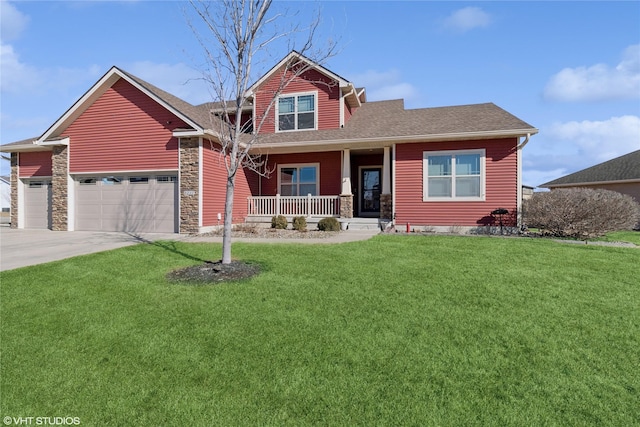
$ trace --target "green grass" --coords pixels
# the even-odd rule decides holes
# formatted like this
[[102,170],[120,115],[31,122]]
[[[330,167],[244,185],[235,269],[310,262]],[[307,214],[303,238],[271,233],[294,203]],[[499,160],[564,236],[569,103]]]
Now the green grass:
[[639,281],[640,249],[565,245],[542,239],[428,236],[378,236],[369,241],[337,245],[291,245],[234,244],[234,256],[261,265],[264,273],[248,281],[212,286],[187,286],[166,283],[163,276],[170,270],[220,256],[220,245],[165,242],[142,245],[1,273],[1,302],[0,416],[79,416],[82,426],[345,425],[522,426],[585,425],[640,426],[640,294]]
[[613,232],[607,234],[607,235],[595,240],[601,241],[618,242],[627,242],[632,243],[640,247],[640,231],[617,231]]

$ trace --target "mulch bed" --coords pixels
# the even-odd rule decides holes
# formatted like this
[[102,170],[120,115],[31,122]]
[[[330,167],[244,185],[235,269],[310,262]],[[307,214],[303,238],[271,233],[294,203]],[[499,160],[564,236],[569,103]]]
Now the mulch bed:
[[250,278],[260,273],[260,269],[258,265],[254,264],[250,264],[240,261],[233,261],[229,264],[222,264],[220,260],[215,262],[209,261],[202,264],[196,265],[173,271],[168,273],[166,277],[169,282],[180,284],[190,284],[194,285],[215,284],[232,281],[238,281]]

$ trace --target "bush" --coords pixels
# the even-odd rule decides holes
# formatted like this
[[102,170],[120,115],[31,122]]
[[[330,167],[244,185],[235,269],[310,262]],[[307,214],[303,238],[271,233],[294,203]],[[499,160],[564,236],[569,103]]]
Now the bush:
[[557,236],[579,238],[583,239],[601,236],[612,231],[632,229],[637,222],[640,214],[640,206],[630,196],[608,190],[583,188],[573,188],[571,189],[559,189],[544,193],[535,193],[531,199],[525,201],[523,216],[525,223],[528,227],[540,228],[544,232]]
[[321,219],[318,223],[318,229],[322,231],[339,231],[340,229],[340,225],[337,219],[333,217],[328,217]]
[[293,218],[292,225],[294,230],[301,231],[306,231],[307,227],[306,217],[302,216],[298,216]]
[[271,222],[271,228],[280,229],[287,229],[288,223],[286,217],[282,215],[277,215],[279,216],[273,216]]

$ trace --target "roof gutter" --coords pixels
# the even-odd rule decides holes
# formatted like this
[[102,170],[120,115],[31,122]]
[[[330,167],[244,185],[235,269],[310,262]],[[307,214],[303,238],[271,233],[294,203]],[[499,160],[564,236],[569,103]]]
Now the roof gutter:
[[[494,131],[440,134],[424,135],[396,136],[361,138],[355,138],[336,140],[326,140],[291,142],[273,143],[261,143],[256,145],[256,148],[296,148],[314,146],[330,146],[370,144],[425,142],[434,142],[458,140],[483,139],[526,136],[525,144],[529,140],[531,133],[531,129],[521,130]],[[517,146],[521,148],[524,144]],[[538,133],[536,129],[533,133]]]

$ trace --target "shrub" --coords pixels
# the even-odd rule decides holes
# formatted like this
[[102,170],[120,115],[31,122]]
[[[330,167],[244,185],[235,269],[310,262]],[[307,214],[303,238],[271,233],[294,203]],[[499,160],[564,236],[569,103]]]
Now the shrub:
[[307,227],[306,217],[302,216],[298,216],[293,218],[292,224],[293,228],[294,229],[298,231],[306,231]]
[[339,231],[340,229],[340,225],[337,219],[333,217],[325,217],[327,218],[322,218],[318,223],[318,229],[322,231]]
[[280,229],[287,229],[288,223],[288,222],[285,216],[281,215],[276,215],[278,216],[273,216],[271,222],[271,228]]
[[612,231],[631,229],[637,223],[640,213],[640,206],[629,196],[608,190],[583,188],[574,188],[570,189],[559,189],[544,193],[535,193],[531,199],[525,201],[523,217],[527,226],[539,228],[544,232],[559,236],[579,238],[585,239],[600,236]]

